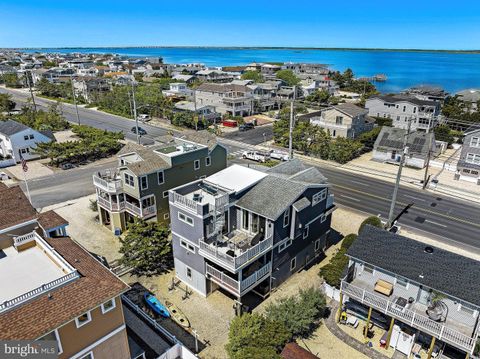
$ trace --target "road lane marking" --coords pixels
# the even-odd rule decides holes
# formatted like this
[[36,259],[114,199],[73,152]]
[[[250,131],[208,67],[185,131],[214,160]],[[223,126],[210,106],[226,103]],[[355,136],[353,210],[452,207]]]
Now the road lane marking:
[[350,196],[344,195],[338,195],[341,197],[347,198],[354,201],[359,202],[360,202],[362,201],[358,199]]
[[412,198],[412,199],[424,202],[426,202],[426,201],[425,199],[421,199],[410,195],[405,194],[404,197]]
[[[435,215],[466,224],[468,224],[478,228],[480,228],[480,224],[476,223],[460,218],[448,215],[427,209],[419,207],[415,207],[415,209],[423,212],[428,213]],[[341,188],[349,191],[354,192],[374,198],[379,199],[386,202],[391,202],[390,198],[386,198],[381,196],[358,190],[353,189],[349,187],[333,184],[333,187]],[[397,205],[401,205],[406,206],[408,203],[397,201]]]
[[350,180],[350,182],[360,185],[370,187],[370,185],[359,181]]
[[437,222],[432,221],[427,219],[427,220],[424,221],[427,222],[428,222],[432,224],[446,228],[447,226],[443,224],[441,224]]

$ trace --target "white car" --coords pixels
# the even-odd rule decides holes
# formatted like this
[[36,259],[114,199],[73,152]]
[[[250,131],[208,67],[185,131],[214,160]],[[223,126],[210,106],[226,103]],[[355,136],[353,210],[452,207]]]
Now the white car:
[[261,152],[257,151],[246,151],[242,153],[242,158],[264,163],[270,159],[270,157],[268,153]]
[[144,122],[146,122],[150,121],[150,118],[148,114],[142,114],[138,115],[138,120]]
[[273,159],[284,161],[288,161],[289,160],[289,156],[287,153],[279,151],[272,150],[270,153],[270,157]]

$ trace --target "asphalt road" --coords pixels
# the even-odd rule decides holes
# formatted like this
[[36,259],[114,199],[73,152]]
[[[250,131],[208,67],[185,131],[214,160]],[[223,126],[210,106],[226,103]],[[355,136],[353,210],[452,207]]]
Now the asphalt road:
[[273,127],[270,123],[269,125],[263,125],[247,131],[237,131],[222,135],[222,138],[242,142],[246,144],[253,145],[257,145],[267,141],[270,141],[273,137]]
[[[395,213],[399,213],[406,204],[413,203],[413,207],[399,220],[399,224],[436,237],[442,240],[480,253],[480,206],[462,200],[401,186]],[[331,182],[336,203],[357,210],[376,215],[380,214],[383,218],[387,217],[394,184],[385,181],[329,167],[321,167],[321,171]],[[34,205],[40,207],[64,201],[93,193],[92,173],[100,169],[112,167],[113,163],[74,169],[29,182]],[[79,108],[82,122],[95,127],[127,132],[130,139],[136,137],[129,132],[134,121],[88,109]],[[237,153],[263,141],[265,132],[268,140],[272,135],[271,126],[263,126],[252,130],[219,138],[219,142],[225,145],[230,153]],[[165,130],[147,125],[143,126],[148,132],[148,138],[166,134]],[[75,108],[71,105],[63,105],[64,112],[69,120],[76,121]],[[25,100],[28,94],[14,95],[14,100]],[[42,106],[49,105],[45,100],[40,99],[36,100]],[[233,162],[243,161],[237,159]]]

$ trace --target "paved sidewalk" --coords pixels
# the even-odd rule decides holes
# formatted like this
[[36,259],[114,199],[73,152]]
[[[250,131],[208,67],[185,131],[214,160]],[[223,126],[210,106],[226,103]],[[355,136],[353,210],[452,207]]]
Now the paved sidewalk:
[[338,303],[331,300],[331,307],[330,305],[331,312],[329,317],[325,320],[325,324],[330,331],[339,339],[343,342],[347,344],[358,351],[364,354],[368,357],[374,359],[390,359],[389,357],[384,355],[353,338],[340,329],[335,321],[336,314],[338,309]]

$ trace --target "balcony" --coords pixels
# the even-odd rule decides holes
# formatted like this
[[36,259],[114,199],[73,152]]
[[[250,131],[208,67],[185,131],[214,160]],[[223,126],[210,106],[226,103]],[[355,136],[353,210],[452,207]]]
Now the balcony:
[[371,307],[385,314],[435,337],[445,342],[468,352],[472,353],[474,347],[476,342],[475,337],[472,333],[475,327],[474,322],[470,326],[455,319],[450,316],[446,318],[445,322],[437,322],[420,313],[425,313],[425,306],[420,304],[415,303],[412,308],[401,307],[383,296],[376,294],[369,290],[362,287],[362,282],[359,281],[358,286],[342,281],[341,286],[341,291],[349,297],[361,303]]
[[195,187],[195,191],[193,191],[184,195],[174,192],[169,194],[169,202],[179,206],[191,212],[202,216],[219,212],[225,211],[226,206],[229,204],[229,195],[224,193],[212,194],[200,188]]
[[271,264],[270,262],[265,265],[246,278],[241,281],[236,280],[224,273],[207,264],[206,265],[206,273],[209,278],[216,283],[233,294],[240,297],[245,294],[249,290],[253,288],[269,276],[271,272]]
[[93,182],[95,186],[106,192],[111,193],[119,193],[122,189],[122,183],[116,172],[116,170],[112,169],[107,171],[103,173],[98,172],[98,173],[93,175]]
[[97,203],[103,208],[111,212],[117,212],[121,211],[125,209],[125,201],[114,202],[114,201],[103,198],[104,197],[97,196]]
[[242,267],[253,261],[270,250],[273,245],[273,235],[270,235],[268,238],[264,239],[253,245],[255,237],[249,238],[239,231],[237,234],[230,238],[223,237],[221,241],[216,241],[212,243],[208,243],[202,240],[200,242],[199,254],[235,273]]
[[157,210],[155,205],[153,205],[145,207],[141,207],[131,202],[127,202],[126,200],[125,205],[125,209],[130,213],[140,218],[145,218],[150,217],[156,214]]

